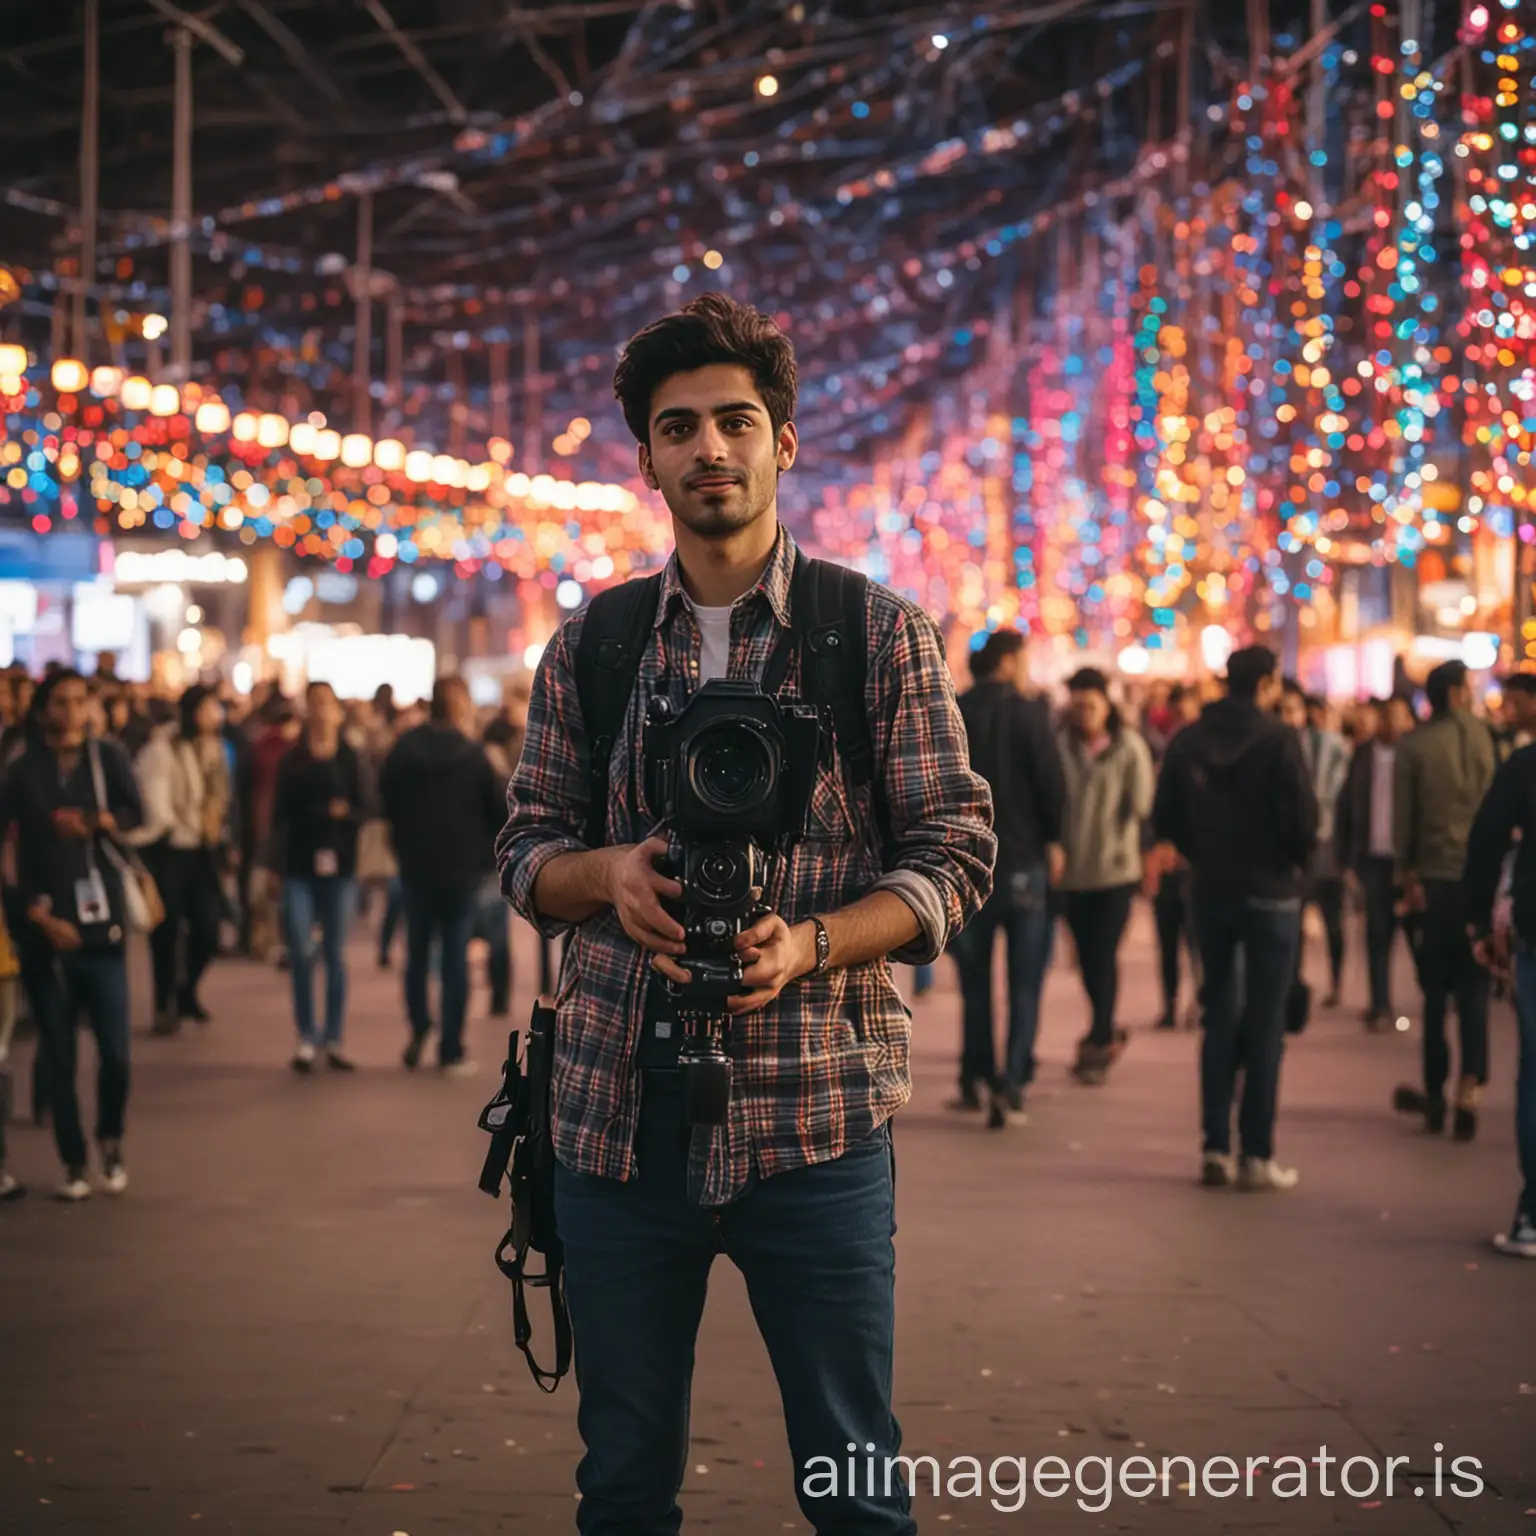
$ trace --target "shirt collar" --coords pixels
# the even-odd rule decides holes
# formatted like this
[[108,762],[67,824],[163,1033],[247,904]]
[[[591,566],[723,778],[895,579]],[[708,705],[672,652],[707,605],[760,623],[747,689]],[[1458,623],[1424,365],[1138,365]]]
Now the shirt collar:
[[[788,530],[780,524],[775,546],[766,566],[754,586],[737,601],[746,602],[759,592],[766,597],[778,622],[787,629],[790,625],[790,597],[791,579],[796,556],[796,545]],[[658,628],[669,621],[676,606],[684,601],[686,596],[681,582],[677,556],[675,548],[663,569],[662,582],[655,623]]]

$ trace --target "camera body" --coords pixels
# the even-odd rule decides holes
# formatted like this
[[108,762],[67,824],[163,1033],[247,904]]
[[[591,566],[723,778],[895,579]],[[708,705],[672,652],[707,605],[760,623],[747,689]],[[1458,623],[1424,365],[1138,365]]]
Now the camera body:
[[762,903],[769,858],[805,835],[816,776],[823,761],[826,737],[820,710],[802,705],[783,705],[749,681],[717,679],[703,685],[679,712],[663,697],[648,705],[643,754],[645,797],[652,813],[665,819],[681,846],[680,901],[668,905],[686,933],[686,953],[677,960],[691,975],[688,984],[667,983],[685,1031],[680,1063],[686,1071],[689,1120],[697,1124],[723,1124],[729,1099],[731,1062],[727,1048],[729,998],[743,992],[743,966],[734,946],[740,934],[767,913]]

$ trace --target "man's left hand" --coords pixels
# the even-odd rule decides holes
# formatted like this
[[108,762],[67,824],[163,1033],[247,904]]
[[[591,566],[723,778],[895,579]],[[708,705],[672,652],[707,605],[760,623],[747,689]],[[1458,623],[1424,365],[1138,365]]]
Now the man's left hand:
[[[737,937],[736,950],[744,965],[743,982],[753,990],[730,998],[727,1008],[733,1016],[761,1009],[774,1000],[789,983],[814,970],[816,960],[814,926],[806,922],[793,930],[776,914],[762,919]],[[684,983],[690,978],[681,959],[655,954],[651,963],[656,970],[673,981]]]

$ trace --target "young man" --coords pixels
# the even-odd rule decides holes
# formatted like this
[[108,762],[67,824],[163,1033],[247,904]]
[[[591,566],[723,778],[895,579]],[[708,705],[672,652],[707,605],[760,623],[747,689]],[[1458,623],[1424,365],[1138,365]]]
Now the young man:
[[1355,715],[1359,740],[1337,808],[1336,831],[1340,862],[1347,884],[1362,895],[1365,908],[1370,1001],[1362,1017],[1368,1031],[1384,1031],[1393,1015],[1390,972],[1391,950],[1398,924],[1396,906],[1400,896],[1395,879],[1394,832],[1394,787],[1398,744],[1414,727],[1413,711],[1406,698],[1392,697],[1361,708]]
[[380,796],[400,869],[406,926],[407,960],[403,985],[411,1034],[402,1060],[408,1071],[417,1069],[432,1026],[429,998],[429,972],[434,942],[437,948],[440,988],[439,1068],[448,1076],[472,1076],[477,1065],[466,1057],[463,1038],[469,993],[468,951],[479,889],[495,867],[492,852],[504,813],[504,801],[494,769],[476,730],[476,713],[467,684],[458,676],[445,676],[434,682],[428,721],[404,733],[384,763],[380,779]]
[[1470,710],[1472,695],[1465,664],[1452,660],[1431,671],[1424,687],[1433,713],[1431,721],[1404,739],[1397,749],[1394,793],[1396,878],[1418,937],[1415,949],[1423,1000],[1423,1089],[1400,1086],[1393,1101],[1400,1112],[1422,1116],[1430,1134],[1443,1132],[1447,1114],[1446,1085],[1451,1072],[1445,1011],[1454,996],[1461,1049],[1452,1134],[1461,1142],[1475,1138],[1479,1088],[1487,1081],[1489,976],[1473,957],[1461,898],[1469,831],[1495,773],[1493,734]]
[[[1502,973],[1513,963],[1519,1048],[1516,1093],[1517,1148],[1524,1186],[1509,1230],[1494,1237],[1495,1247],[1510,1256],[1536,1259],[1536,745],[1517,750],[1498,771],[1475,820],[1469,837],[1462,890],[1469,935],[1475,940],[1475,956],[1482,965]],[[1505,858],[1513,846],[1516,852],[1512,883],[1513,911],[1509,943],[1493,932],[1493,908]]]
[[974,772],[937,628],[921,609],[872,584],[865,600],[866,712],[875,780],[891,836],[884,857],[866,785],[853,792],[835,760],[817,770],[810,833],[770,874],[767,894],[776,911],[739,936],[746,991],[731,1001],[734,1075],[726,1126],[685,1125],[674,1016],[650,976],[682,981],[683,929],[663,904],[682,894],[655,861],[677,851],[636,790],[647,701],[661,692],[678,708],[701,683],[721,677],[760,682],[781,641],[790,644],[785,696],[801,690],[795,545],[777,519],[777,482],[797,457],[793,347],[765,315],[710,294],[634,336],[614,376],[645,480],[670,507],[676,542],[610,761],[603,847],[586,847],[590,758],[575,674],[584,614],[566,621],[541,660],[499,850],[503,888],[519,913],[548,934],[573,929],[559,996],[553,1105],[557,1213],[581,1394],[578,1528],[587,1536],[678,1530],[693,1361],[711,1261],[725,1251],[742,1271],[779,1381],[803,1514],[817,1530],[906,1536],[916,1530],[904,1484],[807,1493],[803,1469],[823,1454],[843,1465],[854,1442],[883,1464],[901,1440],[891,1408],[894,1302],[894,1179],[889,1118],[909,1098],[909,1020],[887,962],[933,960],[988,898],[995,851],[988,787]]
[[[1298,1173],[1274,1161],[1274,1136],[1287,997],[1295,975],[1304,872],[1316,842],[1318,808],[1297,733],[1272,714],[1281,689],[1276,656],[1262,645],[1234,651],[1228,662],[1228,693],[1174,739],[1165,762],[1152,814],[1157,837],[1183,855],[1193,868],[1195,919],[1204,971],[1204,1036],[1201,1065],[1204,1142],[1203,1183],[1208,1187],[1284,1191],[1297,1185]],[[1237,1070],[1245,1074],[1239,1121],[1242,1161],[1236,1169],[1231,1158],[1231,1119]]]
[[[958,1110],[979,1111],[985,1093],[991,1129],[1004,1128],[1009,1110],[1022,1115],[1024,1094],[1033,1080],[1040,997],[1051,949],[1050,885],[1060,882],[1062,863],[1061,837],[1065,790],[1061,761],[1045,702],[1023,695],[1025,638],[1015,630],[997,630],[970,656],[974,686],[959,699],[973,769],[987,781],[992,794],[998,850],[991,897],[952,946],[962,991],[963,1039]],[[1009,1007],[1003,1071],[998,1070],[993,1015],[993,956],[998,929],[1005,934]]]

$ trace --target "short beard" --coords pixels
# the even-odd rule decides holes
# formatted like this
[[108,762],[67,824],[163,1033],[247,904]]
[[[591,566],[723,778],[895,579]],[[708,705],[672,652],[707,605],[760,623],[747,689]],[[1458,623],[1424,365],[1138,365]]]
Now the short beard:
[[700,499],[683,492],[679,499],[680,506],[669,506],[673,516],[694,534],[704,539],[724,539],[752,526],[767,513],[772,504],[772,495],[764,496],[753,494],[756,488],[750,480],[744,488],[746,493],[740,502],[734,504],[726,497],[707,497]]

